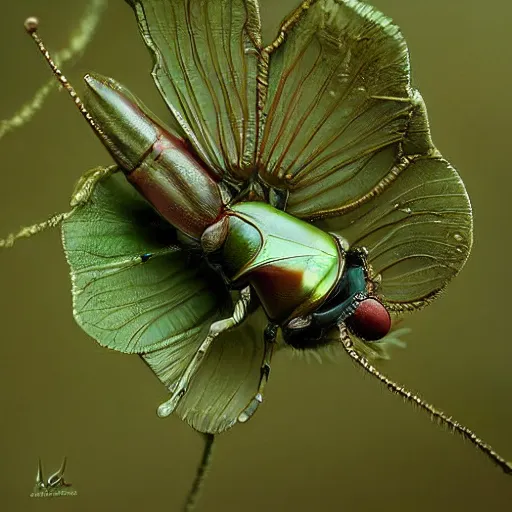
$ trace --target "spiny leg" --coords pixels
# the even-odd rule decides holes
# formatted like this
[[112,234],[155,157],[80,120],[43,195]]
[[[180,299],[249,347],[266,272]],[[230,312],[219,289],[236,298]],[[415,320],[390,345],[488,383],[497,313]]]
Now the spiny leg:
[[263,394],[265,386],[268,381],[271,368],[270,366],[276,342],[278,327],[276,324],[268,324],[264,333],[264,353],[263,362],[261,367],[259,384],[257,393],[250,402],[248,406],[244,410],[238,417],[239,422],[244,423],[248,421],[253,415],[263,400]]
[[69,212],[61,213],[53,215],[43,222],[21,228],[17,233],[11,233],[5,238],[0,240],[0,248],[9,248],[13,246],[16,241],[22,238],[28,238],[41,232],[47,229],[56,227],[71,216],[76,207],[83,205],[89,200],[95,187],[100,181],[116,172],[119,168],[115,165],[106,168],[102,167],[95,168],[88,171],[80,178],[71,197],[70,204],[72,208]]
[[78,181],[75,187],[70,200],[70,206],[73,208],[83,205],[89,201],[95,188],[99,182],[111,176],[120,170],[116,164],[108,167],[96,167],[85,172]]
[[45,230],[48,228],[52,228],[57,226],[71,215],[72,211],[64,213],[56,214],[52,216],[45,221],[29,226],[22,227],[17,233],[11,233],[5,238],[0,240],[0,248],[11,248],[17,240],[21,238],[28,238]]
[[340,336],[343,347],[350,357],[360,366],[387,386],[390,391],[400,396],[409,402],[418,406],[424,411],[427,412],[441,424],[446,426],[454,432],[468,440],[480,450],[496,464],[507,474],[512,474],[512,464],[507,461],[494,451],[492,447],[485,443],[470,430],[431,405],[418,396],[408,391],[402,386],[392,381],[371,365],[367,359],[356,351],[348,330],[344,324],[339,324]]
[[212,342],[218,335],[235,327],[244,321],[248,313],[250,301],[250,287],[246,287],[241,291],[239,300],[236,302],[233,314],[231,317],[214,322],[210,327],[208,334],[194,355],[191,361],[176,383],[169,388],[172,394],[171,398],[159,406],[157,411],[158,417],[167,417],[175,410],[188,388],[192,379],[199,369],[204,358]]

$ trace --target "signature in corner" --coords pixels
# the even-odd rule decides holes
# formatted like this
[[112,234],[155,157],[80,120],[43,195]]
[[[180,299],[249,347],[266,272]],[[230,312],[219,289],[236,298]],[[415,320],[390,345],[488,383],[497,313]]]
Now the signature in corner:
[[67,461],[65,456],[60,467],[57,471],[50,475],[46,481],[44,477],[42,463],[40,457],[38,460],[38,468],[36,477],[36,481],[33,492],[29,495],[32,497],[43,497],[64,496],[77,495],[77,491],[72,489],[71,483],[66,482],[64,479],[64,473]]

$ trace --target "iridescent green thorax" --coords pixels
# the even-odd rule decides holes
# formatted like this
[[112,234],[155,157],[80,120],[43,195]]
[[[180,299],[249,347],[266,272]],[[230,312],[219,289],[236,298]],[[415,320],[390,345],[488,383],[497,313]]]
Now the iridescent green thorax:
[[318,228],[274,208],[266,203],[254,202],[244,202],[231,207],[226,213],[229,219],[228,233],[220,254],[222,270],[235,287],[250,284],[258,296],[269,318],[281,323],[297,316],[307,314],[324,301],[339,279],[344,267],[344,260],[334,238]]

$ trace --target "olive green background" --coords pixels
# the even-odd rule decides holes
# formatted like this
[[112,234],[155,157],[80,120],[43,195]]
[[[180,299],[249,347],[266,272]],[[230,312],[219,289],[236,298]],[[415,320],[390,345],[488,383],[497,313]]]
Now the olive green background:
[[[0,318],[1,322],[0,391],[0,509],[7,511],[178,511],[194,475],[202,447],[201,438],[176,418],[158,419],[155,407],[168,396],[164,388],[136,356],[121,355],[101,348],[74,324],[67,268],[57,230],[20,243],[12,250],[0,252]],[[504,0],[400,0],[375,0],[374,4],[400,24],[411,49],[414,83],[420,88],[429,109],[434,140],[445,156],[461,171],[475,210],[475,246],[467,265],[443,297],[427,309],[408,318],[408,347],[382,367],[389,376],[413,389],[475,431],[507,458],[512,459],[512,360],[510,288],[511,156],[512,85],[510,24],[512,4]],[[240,425],[218,439],[214,463],[197,511],[414,511],[472,511],[509,509],[512,501],[512,478],[506,476],[467,443],[431,423],[425,415],[405,404],[344,359],[320,364],[281,352],[275,359],[265,404],[248,425]],[[64,209],[75,181],[88,168],[111,161],[66,96],[55,92],[33,122],[0,140],[0,236]],[[26,16],[37,15],[42,20],[41,35],[51,49],[62,49],[83,11],[85,1],[23,0],[4,3],[0,17],[0,117],[9,117],[50,74],[22,26]],[[120,0],[112,0],[95,39],[79,62],[64,71],[80,90],[83,73],[93,70],[118,79],[165,119],[167,114],[150,77],[150,58],[139,36],[130,8]],[[41,456],[47,473],[56,470],[64,454],[69,458],[66,476],[80,495],[46,500],[29,498],[37,468],[37,456]],[[267,41],[295,0],[262,0]]]

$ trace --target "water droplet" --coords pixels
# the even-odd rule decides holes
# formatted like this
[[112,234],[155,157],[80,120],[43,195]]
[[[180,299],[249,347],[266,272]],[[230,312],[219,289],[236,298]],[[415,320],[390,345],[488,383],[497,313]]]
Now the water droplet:
[[335,91],[331,90],[330,92],[329,90],[329,95],[334,98],[336,95]]
[[250,418],[250,417],[247,413],[243,412],[239,415],[238,420],[240,423],[244,423],[248,421]]
[[397,202],[394,206],[394,209],[398,209],[400,206],[399,202],[398,204]]
[[453,238],[458,242],[462,242],[464,240],[463,236],[457,233],[453,235]]
[[157,415],[162,418],[169,416],[171,414],[172,410],[169,403],[165,402],[158,407],[157,411]]
[[407,207],[405,208],[401,208],[403,209],[399,210],[409,215],[409,214],[413,213],[412,212],[411,208]]

